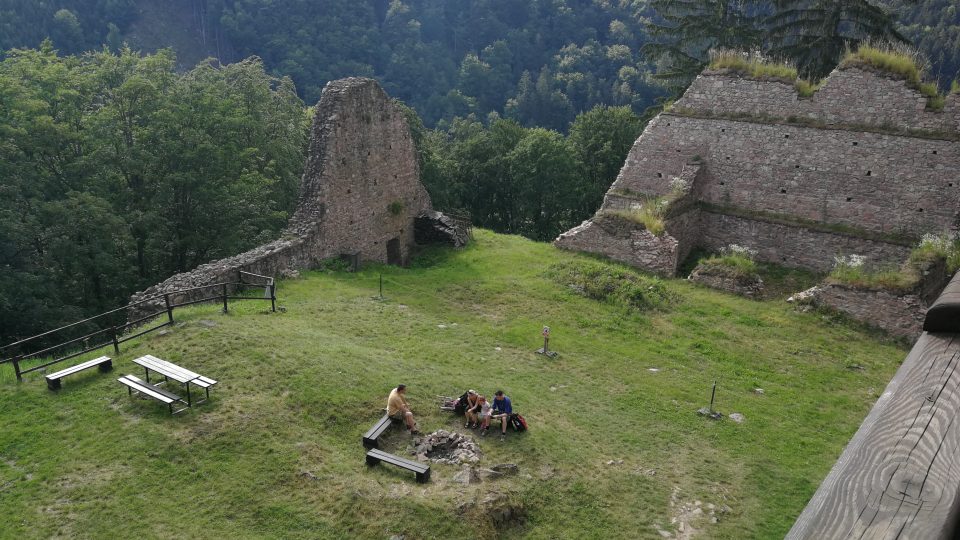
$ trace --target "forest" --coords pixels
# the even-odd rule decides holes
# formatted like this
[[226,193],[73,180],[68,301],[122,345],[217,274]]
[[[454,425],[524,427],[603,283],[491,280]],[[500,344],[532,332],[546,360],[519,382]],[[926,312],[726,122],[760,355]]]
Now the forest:
[[311,108],[327,80],[352,75],[374,76],[409,108],[425,181],[437,208],[467,210],[477,226],[547,241],[594,213],[635,139],[662,101],[680,93],[706,63],[710,48],[758,49],[794,62],[807,78],[824,77],[847,47],[864,40],[913,41],[932,61],[929,72],[945,88],[956,78],[960,57],[960,16],[950,0],[874,3],[865,0],[685,1],[671,0],[376,0],[372,1],[170,0],[0,0],[0,267],[0,343],[124,304],[130,293],[212,259],[231,255],[278,236],[294,206],[304,155]]

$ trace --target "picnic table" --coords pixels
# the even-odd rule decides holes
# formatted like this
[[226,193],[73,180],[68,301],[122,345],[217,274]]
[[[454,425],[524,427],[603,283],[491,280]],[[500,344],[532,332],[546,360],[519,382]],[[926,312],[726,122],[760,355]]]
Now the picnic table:
[[135,359],[134,358],[133,362],[145,368],[146,381],[149,385],[150,375],[151,371],[162,376],[167,380],[172,379],[185,385],[187,396],[187,405],[192,407],[192,400],[190,390],[191,383],[207,390],[209,399],[209,386],[217,382],[172,363],[158,358],[151,355],[146,355]]

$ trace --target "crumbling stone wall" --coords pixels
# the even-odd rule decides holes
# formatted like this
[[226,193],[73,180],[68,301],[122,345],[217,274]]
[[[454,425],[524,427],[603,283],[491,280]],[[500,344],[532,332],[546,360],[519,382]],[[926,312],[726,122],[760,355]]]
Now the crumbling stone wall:
[[[696,245],[716,250],[733,242],[758,251],[760,260],[820,271],[829,271],[837,254],[864,254],[874,263],[899,264],[922,234],[944,232],[957,225],[960,212],[960,96],[950,95],[943,111],[927,111],[925,98],[903,81],[860,68],[837,69],[812,98],[799,98],[793,86],[781,82],[752,80],[726,72],[704,72],[670,111],[652,120],[633,147],[599,214],[622,205],[622,193],[648,198],[669,195],[672,179],[683,176],[693,162],[700,165],[685,219],[673,214],[667,226],[667,236],[678,240],[677,253],[688,253]],[[586,223],[558,237],[557,246],[609,255],[624,260],[644,261],[650,257],[629,252],[643,247],[598,232]],[[659,259],[650,268],[642,262],[636,266],[659,272],[666,266]]]
[[[131,303],[166,293],[227,281],[236,281],[239,269],[272,277],[292,270],[309,269],[324,260],[344,254],[359,254],[362,260],[382,263],[406,264],[414,241],[414,218],[422,212],[431,210],[430,198],[420,180],[416,150],[405,115],[373,79],[348,78],[327,83],[317,107],[311,133],[309,152],[301,184],[298,206],[281,239],[236,256],[202,265],[193,271],[176,275],[157,285],[132,296]],[[140,307],[129,314],[131,320],[157,310],[162,304],[162,299]],[[171,300],[177,303],[211,295],[210,290],[181,294]]]

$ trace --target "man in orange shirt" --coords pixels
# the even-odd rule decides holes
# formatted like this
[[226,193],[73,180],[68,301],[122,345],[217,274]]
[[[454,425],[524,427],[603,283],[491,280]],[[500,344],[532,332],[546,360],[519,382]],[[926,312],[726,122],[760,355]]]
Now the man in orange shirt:
[[387,413],[389,417],[395,420],[404,422],[413,435],[419,434],[414,420],[413,415],[405,398],[406,386],[401,384],[392,390],[388,398],[387,405]]

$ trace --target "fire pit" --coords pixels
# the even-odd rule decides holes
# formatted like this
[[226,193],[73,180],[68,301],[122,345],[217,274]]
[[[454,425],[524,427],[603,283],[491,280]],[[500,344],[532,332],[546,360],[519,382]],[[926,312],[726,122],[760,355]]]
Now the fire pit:
[[459,433],[441,430],[414,439],[414,447],[412,454],[416,456],[417,460],[422,462],[431,461],[437,463],[458,465],[465,463],[476,463],[480,460],[481,454],[480,450],[472,438]]

